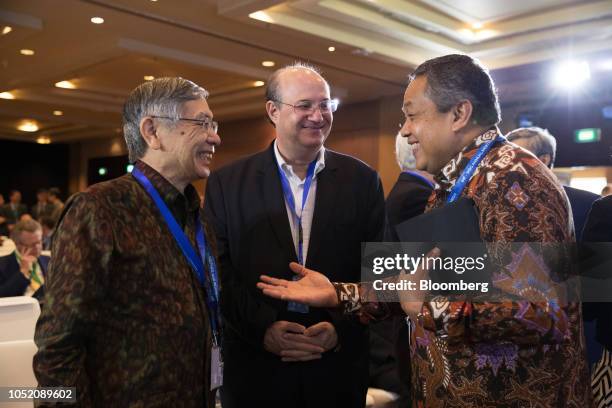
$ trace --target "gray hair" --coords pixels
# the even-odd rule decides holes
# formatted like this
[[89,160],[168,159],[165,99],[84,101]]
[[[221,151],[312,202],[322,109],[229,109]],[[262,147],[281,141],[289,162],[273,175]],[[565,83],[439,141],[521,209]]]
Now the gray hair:
[[408,142],[406,138],[402,136],[401,132],[398,132],[395,142],[395,149],[396,159],[401,171],[414,170],[416,166],[416,160],[413,151],[412,146]]
[[555,137],[551,135],[547,129],[543,129],[539,127],[528,127],[524,128],[518,128],[510,132],[506,136],[508,141],[512,142],[521,139],[526,139],[527,143],[526,149],[533,153],[535,156],[539,157],[546,154],[550,155],[551,159],[549,166],[551,168],[553,167],[556,155],[557,143]]
[[140,121],[147,116],[159,116],[168,117],[174,121],[178,121],[184,103],[194,100],[207,99],[208,91],[191,81],[178,77],[169,77],[167,78],[158,78],[141,84],[130,93],[123,107],[123,131],[129,154],[129,161],[132,163],[145,155],[147,149],[147,145],[140,132]]
[[419,65],[409,77],[410,82],[420,75],[426,76],[427,82],[426,93],[436,106],[439,112],[447,113],[462,100],[469,100],[473,107],[471,120],[481,126],[492,126],[497,124],[501,121],[499,102],[493,81],[487,69],[477,60],[467,55],[453,54],[427,60]]
[[21,243],[21,236],[22,232],[27,232],[34,233],[38,231],[42,231],[41,225],[36,221],[32,219],[28,219],[26,220],[20,221],[15,224],[13,229],[11,232],[11,238],[16,244]]

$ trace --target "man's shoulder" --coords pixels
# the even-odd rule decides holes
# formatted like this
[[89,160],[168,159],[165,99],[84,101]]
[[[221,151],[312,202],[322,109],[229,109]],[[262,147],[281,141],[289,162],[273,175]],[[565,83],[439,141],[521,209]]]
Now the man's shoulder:
[[65,212],[70,208],[76,206],[98,207],[103,207],[107,206],[111,208],[126,202],[126,197],[134,197],[140,193],[140,189],[136,181],[129,175],[125,175],[115,179],[94,184],[88,187],[83,191],[72,195],[66,202],[63,211]]
[[17,261],[16,259],[15,252],[13,252],[7,255],[1,256],[0,257],[0,271],[5,271],[9,266],[9,265],[13,264],[17,265]]
[[225,177],[231,174],[253,168],[260,167],[264,164],[273,160],[272,154],[269,148],[265,149],[265,150],[240,158],[217,169],[212,172],[210,176]]
[[568,186],[563,186],[570,200],[575,200],[579,201],[583,203],[587,203],[591,204],[600,198],[601,196],[588,191]]
[[326,166],[335,167],[364,174],[373,174],[377,172],[373,168],[363,161],[353,156],[325,148],[325,154]]

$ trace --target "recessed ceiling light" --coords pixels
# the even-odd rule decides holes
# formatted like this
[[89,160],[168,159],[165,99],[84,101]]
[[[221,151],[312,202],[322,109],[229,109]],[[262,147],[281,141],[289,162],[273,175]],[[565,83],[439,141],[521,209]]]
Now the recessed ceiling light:
[[15,99],[15,96],[10,92],[1,92],[0,94],[0,98],[2,99],[6,99],[10,100]]
[[2,30],[2,35],[5,35],[11,32],[12,31],[12,27],[10,26],[4,26]]
[[50,137],[46,136],[41,136],[37,138],[36,141],[39,144],[50,144],[51,142],[51,141]]
[[54,110],[53,113],[54,116],[61,116],[63,115],[63,111],[59,110]]
[[330,52],[334,52],[336,50],[334,46],[330,46],[329,48],[328,46],[328,51]]
[[255,87],[260,87],[264,85],[266,83],[263,81],[256,81],[253,83]]
[[93,23],[96,24],[102,24],[104,23],[104,19],[101,17],[93,17],[89,20]]
[[262,61],[262,66],[267,67],[271,67],[275,66],[275,62],[273,61]]
[[26,120],[19,124],[17,128],[18,130],[26,132],[35,132],[39,130],[39,126],[34,121],[30,121]]
[[60,88],[69,89],[75,89],[76,87],[76,86],[73,82],[66,80],[62,81],[60,81],[55,83],[55,86]]
[[145,79],[143,80],[150,81],[152,80],[155,79],[155,77],[151,75],[146,75],[143,78]]
[[27,56],[31,56],[35,54],[34,50],[28,49],[21,49],[20,52],[23,55]]
[[476,23],[472,23],[472,25],[471,25],[473,29],[478,30],[482,29],[484,25],[482,24],[484,23],[478,22],[474,22]]

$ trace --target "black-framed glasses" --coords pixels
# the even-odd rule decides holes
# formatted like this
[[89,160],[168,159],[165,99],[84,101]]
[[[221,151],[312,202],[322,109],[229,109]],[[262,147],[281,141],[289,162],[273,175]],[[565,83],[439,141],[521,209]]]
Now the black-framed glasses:
[[206,132],[212,131],[218,134],[219,126],[218,122],[213,121],[209,118],[202,119],[180,118],[182,117],[176,118],[167,117],[161,116],[149,116],[153,118],[172,120],[178,120],[190,122],[197,126],[202,128]]
[[301,101],[295,105],[283,102],[279,100],[274,100],[274,102],[289,106],[291,106],[296,114],[305,115],[310,115],[314,114],[317,109],[323,114],[332,113],[336,111],[338,107],[338,101],[334,99],[335,100],[325,100],[318,103],[315,103],[311,101]]

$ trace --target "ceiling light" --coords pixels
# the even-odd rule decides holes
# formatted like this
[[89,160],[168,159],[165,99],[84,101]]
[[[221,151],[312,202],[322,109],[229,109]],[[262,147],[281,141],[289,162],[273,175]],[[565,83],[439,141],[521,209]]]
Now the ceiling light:
[[103,167],[99,167],[101,168],[98,168],[98,174],[101,176],[103,176],[107,174],[107,168]]
[[334,46],[330,46],[329,48],[328,46],[328,51],[330,52],[334,52],[336,50]]
[[46,136],[41,136],[37,138],[36,141],[39,144],[50,144],[51,142],[51,141],[50,137]]
[[561,88],[570,89],[574,88],[582,84],[590,78],[590,68],[587,61],[566,61],[559,64],[555,69],[553,73],[553,81],[554,85]]
[[20,52],[22,55],[27,56],[31,56],[35,54],[34,50],[28,49],[21,49]]
[[63,115],[63,111],[59,110],[54,110],[53,113],[54,116],[61,116]]
[[60,88],[69,89],[75,89],[76,87],[76,86],[73,82],[66,80],[62,81],[60,81],[55,83],[55,86]]
[[39,128],[37,124],[33,121],[23,121],[17,128],[18,130],[26,132],[35,132],[39,130]]
[[259,11],[251,13],[249,15],[250,18],[269,23],[274,23],[274,21],[271,16],[266,13],[263,11]]
[[262,61],[262,66],[267,67],[271,67],[275,66],[275,62],[273,61]]
[[471,25],[474,30],[478,30],[482,29],[484,25],[482,24],[484,23],[478,22],[474,22],[476,23],[472,23],[472,25]]
[[89,20],[93,23],[96,24],[102,24],[104,23],[104,19],[101,17],[93,17]]
[[266,83],[263,81],[256,81],[252,84],[256,87],[260,87],[264,85]]
[[12,27],[10,26],[4,26],[2,30],[2,35],[5,35],[11,32],[12,31]]
[[0,95],[0,99],[6,99],[10,100],[15,99],[15,96],[10,92],[1,92]]
[[146,75],[143,78],[145,79],[143,80],[150,81],[152,80],[155,79],[155,77],[151,75]]

